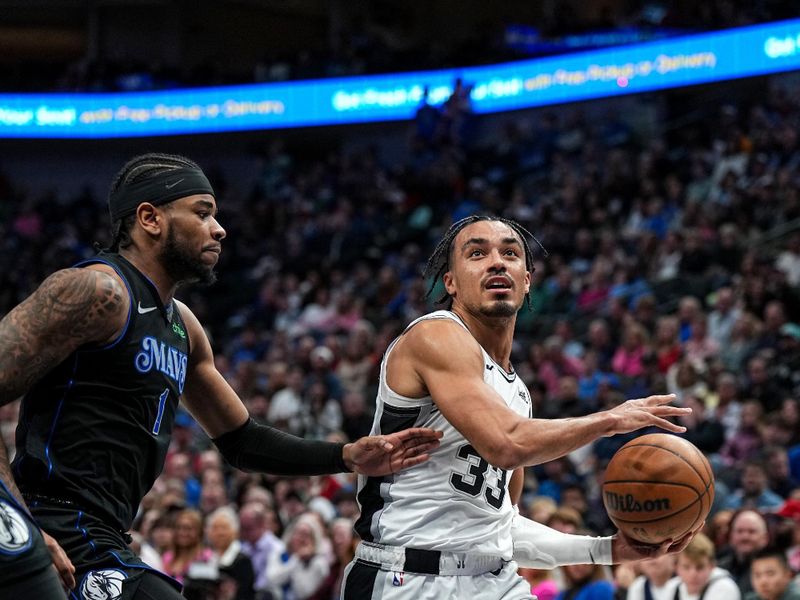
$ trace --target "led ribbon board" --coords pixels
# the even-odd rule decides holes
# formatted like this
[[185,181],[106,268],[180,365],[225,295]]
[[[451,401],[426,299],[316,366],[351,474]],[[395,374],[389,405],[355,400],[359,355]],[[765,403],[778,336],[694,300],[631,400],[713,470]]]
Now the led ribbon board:
[[403,120],[412,118],[427,86],[431,104],[439,104],[450,96],[456,76],[472,87],[471,95],[475,113],[491,113],[698,84],[800,69],[800,19],[567,55],[487,66],[407,73],[277,83],[130,93],[0,94],[0,138],[102,138],[191,134]]

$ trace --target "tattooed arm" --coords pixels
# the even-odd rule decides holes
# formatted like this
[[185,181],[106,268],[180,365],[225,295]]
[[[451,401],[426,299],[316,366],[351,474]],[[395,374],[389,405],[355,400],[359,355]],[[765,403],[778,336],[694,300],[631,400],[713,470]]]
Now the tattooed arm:
[[0,405],[10,402],[22,395],[40,378],[82,345],[94,342],[100,343],[114,338],[124,326],[130,300],[124,286],[116,276],[95,268],[61,270],[48,277],[35,292],[0,321]]
[[[9,403],[25,393],[34,383],[83,344],[108,342],[118,336],[125,325],[130,299],[123,283],[104,266],[60,270],[47,278],[35,292],[0,321],[0,406]],[[44,539],[58,572],[67,587],[75,587],[74,568],[61,547],[51,536],[42,531]],[[0,439],[0,478],[22,506],[26,505],[14,481],[4,443]]]
[[[0,405],[6,404],[21,396],[37,381],[81,345],[113,339],[124,326],[130,301],[125,287],[116,276],[100,270],[86,268],[61,270],[48,277],[35,292],[0,321]],[[0,455],[0,477],[10,488],[19,501],[24,504],[14,484],[4,447]]]

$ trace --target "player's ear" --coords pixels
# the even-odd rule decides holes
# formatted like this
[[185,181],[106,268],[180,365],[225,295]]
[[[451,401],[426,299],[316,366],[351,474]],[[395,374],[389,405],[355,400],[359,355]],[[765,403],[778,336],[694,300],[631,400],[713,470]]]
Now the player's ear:
[[456,289],[453,276],[451,271],[447,271],[443,276],[443,282],[445,289],[450,296],[454,296]]
[[143,202],[138,207],[136,213],[137,222],[147,233],[154,236],[160,234],[163,227],[164,220],[162,215],[158,208],[148,202]]

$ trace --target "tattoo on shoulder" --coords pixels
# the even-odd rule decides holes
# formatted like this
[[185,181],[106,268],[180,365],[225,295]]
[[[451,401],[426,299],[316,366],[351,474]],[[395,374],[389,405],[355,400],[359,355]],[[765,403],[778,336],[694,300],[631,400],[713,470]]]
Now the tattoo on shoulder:
[[85,343],[105,340],[117,331],[127,307],[127,297],[121,284],[109,274],[89,269],[66,269],[49,276],[35,292],[0,321],[0,405],[9,402],[26,391],[32,384],[76,349]]

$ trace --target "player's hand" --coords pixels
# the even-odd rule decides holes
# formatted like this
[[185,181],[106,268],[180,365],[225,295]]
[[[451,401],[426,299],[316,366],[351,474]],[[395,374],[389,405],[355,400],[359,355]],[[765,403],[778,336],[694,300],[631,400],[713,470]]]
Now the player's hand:
[[676,397],[673,393],[666,395],[654,395],[646,398],[629,400],[607,412],[616,416],[611,431],[605,435],[611,435],[626,433],[646,427],[655,426],[674,433],[683,433],[687,428],[668,421],[668,417],[678,417],[692,413],[690,408],[671,406],[669,403],[674,401]]
[[705,521],[696,528],[678,540],[667,540],[661,544],[648,544],[637,541],[625,535],[622,531],[618,531],[612,538],[612,560],[615,564],[646,559],[658,558],[667,554],[679,553],[686,547],[693,538],[704,527]]
[[363,437],[353,443],[346,444],[343,451],[344,460],[348,468],[356,473],[372,476],[384,476],[422,463],[429,459],[429,452],[437,448],[444,432],[423,428],[412,428],[388,435]]
[[67,556],[65,552],[54,538],[45,532],[41,531],[43,538],[62,583],[68,591],[75,588],[76,582],[74,576],[75,568]]

